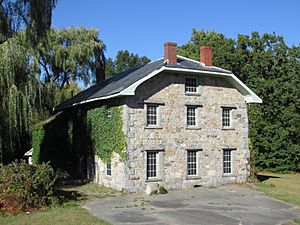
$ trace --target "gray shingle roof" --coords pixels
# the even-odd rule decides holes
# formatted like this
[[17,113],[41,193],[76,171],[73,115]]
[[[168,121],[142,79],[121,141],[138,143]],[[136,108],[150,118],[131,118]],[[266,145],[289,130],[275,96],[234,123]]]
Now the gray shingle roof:
[[177,58],[177,65],[169,64],[164,64],[164,58],[133,69],[130,69],[107,79],[102,82],[91,87],[81,92],[77,95],[55,107],[55,110],[58,111],[72,106],[81,102],[91,100],[97,98],[108,96],[119,93],[123,90],[152,72],[159,69],[163,66],[174,68],[188,69],[204,71],[224,73],[230,74],[232,72],[215,67],[208,67],[204,66],[198,62],[179,56]]

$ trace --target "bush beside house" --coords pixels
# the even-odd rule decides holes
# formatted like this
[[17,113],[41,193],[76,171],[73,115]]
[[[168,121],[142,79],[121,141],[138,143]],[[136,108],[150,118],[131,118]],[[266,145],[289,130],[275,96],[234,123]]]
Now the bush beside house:
[[6,165],[0,165],[0,212],[8,212],[15,213],[25,211],[30,211],[36,208],[41,208],[39,207],[50,205],[53,201],[55,199],[53,190],[56,177],[54,171],[49,164],[28,165],[28,164],[22,161],[23,162],[14,162],[10,164]]

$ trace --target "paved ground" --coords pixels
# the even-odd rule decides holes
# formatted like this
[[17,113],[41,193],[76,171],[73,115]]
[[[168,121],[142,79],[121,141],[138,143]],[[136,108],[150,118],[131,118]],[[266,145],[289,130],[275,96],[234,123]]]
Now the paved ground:
[[93,214],[115,225],[179,225],[191,225],[195,224],[212,225],[220,224],[229,225],[244,225],[248,224],[267,225],[285,224],[292,219],[300,216],[300,211],[294,206],[270,198],[265,196],[261,193],[257,192],[250,188],[232,185],[215,188],[198,188],[187,191],[173,191],[165,195],[157,195],[151,196],[134,194],[123,197],[94,201],[87,203],[84,207],[88,209]]

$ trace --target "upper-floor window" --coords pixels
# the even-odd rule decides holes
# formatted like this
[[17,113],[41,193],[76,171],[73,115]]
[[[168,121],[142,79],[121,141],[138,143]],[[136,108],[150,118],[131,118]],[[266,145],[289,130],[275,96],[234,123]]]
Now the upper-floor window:
[[187,106],[187,124],[188,128],[190,126],[196,126],[196,107],[194,106]]
[[197,79],[197,78],[188,77],[187,79],[186,77],[185,88],[185,92],[188,93],[196,93],[197,91],[198,84]]
[[195,150],[188,150],[187,153],[187,175],[190,176],[196,176],[198,174],[197,167],[198,162],[197,155],[197,151]]
[[158,107],[159,106],[150,104],[148,105],[147,106],[147,126],[157,126],[158,124]]
[[230,128],[232,124],[230,123],[232,123],[231,118],[231,110],[233,109],[229,108],[222,108],[222,127],[225,128]]

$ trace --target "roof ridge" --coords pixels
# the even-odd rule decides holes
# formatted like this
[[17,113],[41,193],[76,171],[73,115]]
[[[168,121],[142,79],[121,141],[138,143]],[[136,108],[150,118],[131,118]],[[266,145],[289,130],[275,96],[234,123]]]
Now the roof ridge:
[[195,60],[179,55],[177,55],[177,57],[183,59],[194,62],[195,63],[197,63],[201,65],[202,66],[209,68],[213,68],[222,70],[228,73],[232,73],[232,71],[227,70],[220,67],[214,66],[207,66],[203,63],[199,61]]
[[156,62],[160,60],[164,59],[164,57],[160,57],[162,58],[159,58],[155,60],[148,62],[148,63],[143,65],[143,66],[146,65]]

